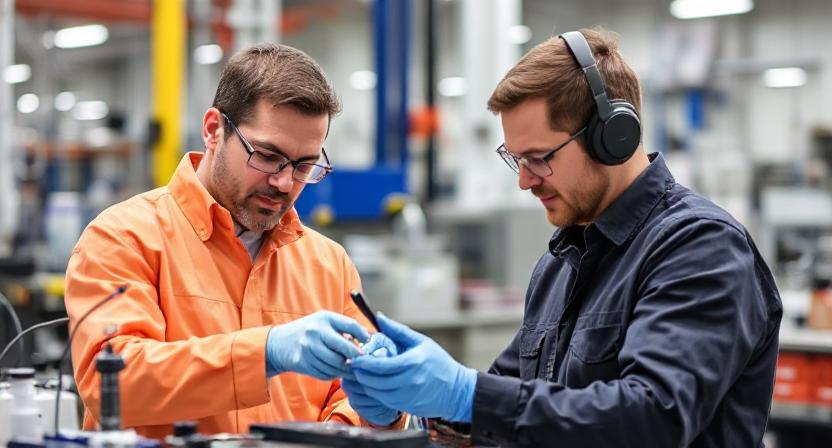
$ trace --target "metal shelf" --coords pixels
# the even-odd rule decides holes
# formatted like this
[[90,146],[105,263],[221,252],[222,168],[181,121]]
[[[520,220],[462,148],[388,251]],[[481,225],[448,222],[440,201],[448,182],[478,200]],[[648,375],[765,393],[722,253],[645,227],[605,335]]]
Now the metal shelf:
[[832,331],[817,330],[798,328],[792,328],[782,327],[780,333],[780,350],[785,351],[832,354]]
[[464,328],[509,325],[519,327],[522,321],[523,315],[523,306],[499,309],[468,311],[459,311],[452,313],[434,317],[430,319],[402,319],[402,323],[418,330],[430,330]]
[[827,407],[804,404],[790,404],[774,402],[771,407],[770,418],[774,421],[781,423],[794,423],[803,425],[820,426],[828,428],[832,428],[832,407]]

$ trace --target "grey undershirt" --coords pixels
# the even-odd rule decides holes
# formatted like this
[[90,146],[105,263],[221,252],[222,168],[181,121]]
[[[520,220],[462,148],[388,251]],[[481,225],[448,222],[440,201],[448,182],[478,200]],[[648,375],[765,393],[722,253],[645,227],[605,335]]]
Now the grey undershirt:
[[253,262],[256,258],[262,245],[263,238],[263,232],[256,233],[249,230],[235,222],[234,224],[235,234],[243,244],[249,254],[252,261]]

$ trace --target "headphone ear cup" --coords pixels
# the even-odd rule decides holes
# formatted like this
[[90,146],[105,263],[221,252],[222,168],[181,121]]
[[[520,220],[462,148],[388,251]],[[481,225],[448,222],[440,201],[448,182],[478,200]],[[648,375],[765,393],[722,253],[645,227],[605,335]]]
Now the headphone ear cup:
[[597,160],[606,165],[616,165],[624,163],[632,156],[641,141],[641,131],[640,120],[633,106],[625,101],[611,101],[612,111],[607,120],[599,123],[593,135],[593,143]]
[[586,132],[585,145],[587,152],[591,159],[599,163],[604,163],[602,159],[599,156],[599,147],[603,144],[602,137],[602,132],[603,126],[598,115],[594,110],[587,123],[587,128]]

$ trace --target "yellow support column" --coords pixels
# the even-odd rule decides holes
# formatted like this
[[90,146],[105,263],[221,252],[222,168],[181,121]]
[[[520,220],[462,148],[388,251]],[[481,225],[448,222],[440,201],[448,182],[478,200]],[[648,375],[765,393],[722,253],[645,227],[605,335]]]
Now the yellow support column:
[[182,151],[181,133],[183,84],[186,68],[186,10],[185,0],[155,0],[153,10],[151,36],[152,43],[153,97],[154,117],[158,120],[160,133],[158,141],[153,149],[153,178],[157,186],[166,185],[176,168]]

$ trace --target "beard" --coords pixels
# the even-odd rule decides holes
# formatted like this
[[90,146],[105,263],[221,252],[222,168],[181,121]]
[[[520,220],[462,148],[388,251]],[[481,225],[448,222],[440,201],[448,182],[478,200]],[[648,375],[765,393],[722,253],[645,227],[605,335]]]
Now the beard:
[[[230,169],[222,149],[217,152],[216,164],[211,174],[212,194],[219,204],[228,210],[236,222],[253,232],[262,232],[270,230],[278,225],[280,221],[292,205],[289,195],[269,186],[261,188],[249,193],[244,193],[236,174]],[[278,209],[267,208],[257,205],[254,198],[259,195],[281,204]]]
[[591,168],[586,176],[582,176],[581,187],[575,190],[570,197],[565,197],[545,184],[532,188],[532,193],[539,198],[545,198],[558,194],[560,201],[559,207],[555,209],[547,208],[547,219],[554,226],[564,228],[579,224],[585,224],[591,222],[603,211],[599,209],[610,184],[609,179],[601,172]]

